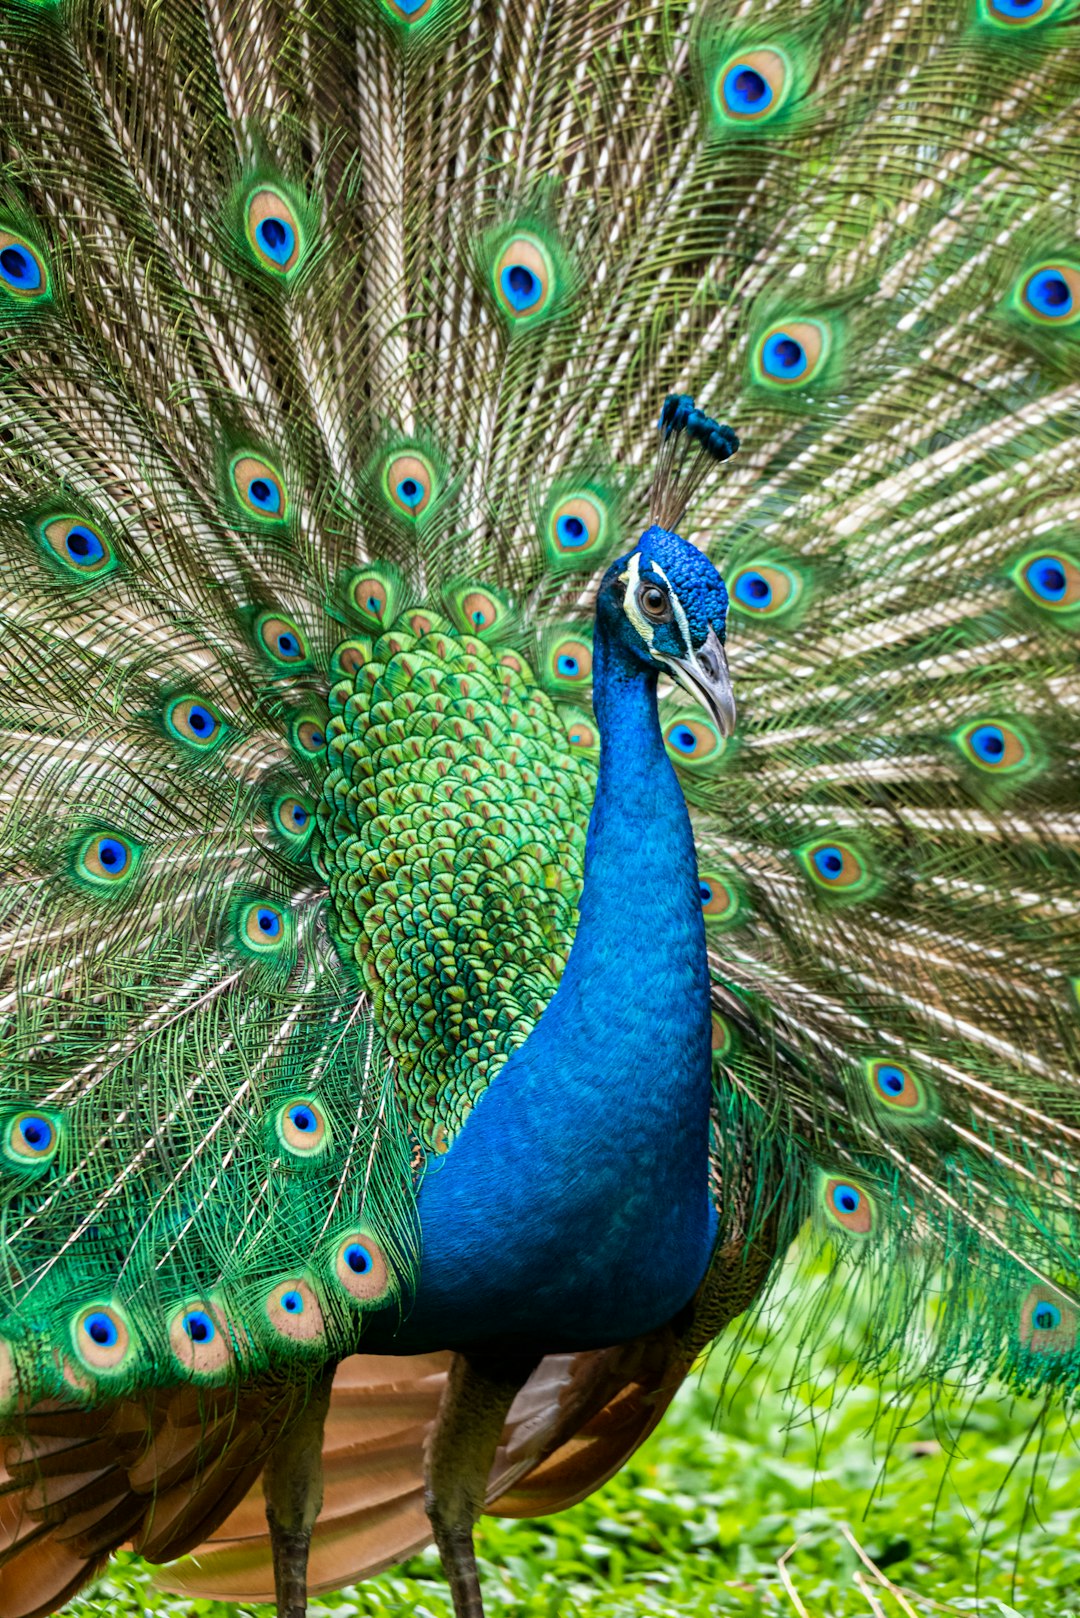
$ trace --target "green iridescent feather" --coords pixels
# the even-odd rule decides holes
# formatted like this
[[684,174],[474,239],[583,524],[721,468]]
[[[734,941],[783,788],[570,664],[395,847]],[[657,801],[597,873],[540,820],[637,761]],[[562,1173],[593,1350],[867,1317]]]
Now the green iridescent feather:
[[[931,1300],[940,1330],[923,1375],[1003,1368],[1018,1386],[1077,1385],[1080,872],[1075,798],[1080,506],[1075,485],[1080,47],[1073,6],[1049,1],[1014,27],[1005,0],[903,7],[758,8],[739,20],[657,0],[571,5],[251,7],[41,5],[6,0],[0,108],[0,537],[4,633],[0,703],[0,1163],[6,1219],[0,1331],[24,1393],[94,1402],[202,1379],[242,1387],[311,1370],[360,1346],[370,1303],[408,1297],[416,1275],[415,1183],[553,994],[572,937],[597,746],[590,700],[592,590],[603,564],[646,525],[659,404],[676,387],[737,426],[745,451],[722,482],[695,499],[685,525],[727,574],[738,736],[715,750],[680,696],[665,695],[664,726],[716,904],[707,928],[717,1018],[715,1178],[725,1220],[724,1176],[867,1275],[881,1331],[866,1360],[904,1362],[912,1310]],[[717,86],[763,51],[789,64],[791,80],[770,118],[729,122]],[[176,1350],[170,1326],[193,1298],[217,1313],[229,1352],[206,1364]],[[113,1365],[88,1366],[73,1334],[96,1305],[113,1309],[131,1340]],[[293,265],[259,253],[250,206],[263,191],[283,202],[270,248],[297,233]],[[386,1263],[366,1295],[338,1263],[354,1234]],[[310,1287],[306,1338],[272,1312],[288,1281]],[[834,1325],[826,1304],[798,1325],[808,1355]],[[870,1087],[882,1065],[911,1073],[896,1097]],[[769,338],[787,375],[766,374]]]

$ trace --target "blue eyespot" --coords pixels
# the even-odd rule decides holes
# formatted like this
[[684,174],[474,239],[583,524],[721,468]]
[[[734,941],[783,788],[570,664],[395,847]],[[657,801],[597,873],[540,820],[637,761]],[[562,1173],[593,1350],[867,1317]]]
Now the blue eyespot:
[[1068,581],[1062,564],[1055,556],[1038,557],[1028,565],[1025,571],[1025,578],[1032,591],[1043,600],[1053,603],[1061,601],[1065,595]]
[[256,913],[256,925],[265,938],[270,939],[278,937],[281,931],[282,923],[279,913],[268,907],[259,907]]
[[677,724],[670,728],[667,734],[667,741],[681,753],[691,757],[697,750],[699,745],[698,738],[690,727],[684,724]]
[[307,824],[310,818],[308,811],[301,804],[295,803],[292,808],[289,817],[292,823],[298,830],[302,830]]
[[886,1096],[893,1098],[902,1094],[907,1082],[905,1074],[897,1067],[889,1064],[880,1064],[876,1067],[875,1074],[876,1080],[880,1088]]
[[1006,750],[1006,740],[1002,730],[998,725],[986,724],[978,727],[970,733],[968,740],[973,751],[979,760],[990,765],[996,765],[1002,761]]
[[540,301],[544,288],[539,276],[524,263],[512,263],[505,266],[500,273],[500,287],[507,302],[515,312],[522,313],[531,309]]
[[753,67],[744,63],[735,63],[724,77],[722,93],[725,103],[730,112],[737,115],[758,114],[768,108],[773,99],[773,90],[763,75]]
[[699,884],[699,893],[701,900],[703,906],[708,905],[712,899],[713,895],[712,885],[702,880]]
[[577,549],[583,546],[589,541],[590,535],[586,524],[579,516],[572,514],[564,514],[557,519],[556,531],[559,542],[564,549]]
[[130,852],[124,843],[115,838],[103,837],[98,841],[96,852],[99,861],[108,874],[119,875],[127,866],[130,856]]
[[296,234],[291,224],[282,218],[272,215],[262,219],[255,228],[256,241],[265,254],[278,265],[285,265],[292,256],[296,245]]
[[344,1262],[353,1273],[359,1275],[366,1274],[372,1267],[373,1261],[370,1253],[367,1248],[358,1243],[353,1242],[348,1245],[343,1254]]
[[1003,17],[1020,20],[1028,19],[1040,12],[1045,4],[1045,0],[992,0],[993,10]]
[[10,241],[0,249],[0,279],[14,291],[25,294],[32,294],[41,289],[43,281],[41,266],[27,247]]
[[[424,498],[427,492],[419,480],[413,477],[405,477],[400,480],[396,487],[396,493],[400,502],[410,509],[415,509]],[[369,610],[378,613],[385,603],[374,599],[369,604]]]
[[77,567],[92,567],[106,556],[105,548],[100,538],[88,527],[80,523],[71,527],[65,537],[65,548],[70,559]]
[[19,1132],[22,1140],[30,1151],[37,1153],[45,1152],[51,1147],[54,1137],[54,1131],[49,1121],[41,1117],[31,1115],[21,1119],[19,1123]]
[[808,362],[805,348],[796,338],[783,331],[777,331],[768,337],[763,346],[761,357],[762,368],[767,376],[784,381],[791,381],[801,377],[806,370]]
[[747,607],[760,610],[772,604],[773,591],[769,581],[759,572],[752,570],[745,570],[737,576],[734,586],[734,593],[737,600]]
[[291,1314],[301,1314],[304,1310],[304,1301],[302,1296],[297,1290],[290,1290],[283,1293],[279,1301],[282,1309]]
[[[1058,270],[1045,269],[1038,272],[1030,278],[1025,287],[1025,298],[1037,312],[1052,318],[1059,318],[1071,312],[1073,304],[1073,297],[1067,282]],[[1024,9],[1017,9],[1014,14],[1019,16],[1028,14],[1033,9],[1037,9],[1042,0],[1030,0],[1030,4]]]
[[289,1110],[288,1116],[295,1129],[303,1133],[315,1132],[319,1126],[319,1122],[311,1108],[303,1104],[297,1104]]
[[833,1197],[834,1205],[840,1213],[852,1215],[858,1210],[861,1200],[860,1193],[852,1186],[841,1183],[835,1186],[833,1190]]
[[813,863],[821,877],[827,881],[834,881],[842,874],[844,866],[843,854],[840,849],[832,845],[828,845],[814,850],[812,857]]
[[280,491],[273,480],[263,477],[252,478],[248,486],[247,493],[252,504],[268,514],[275,514],[280,510],[281,500]]
[[1056,1305],[1044,1300],[1037,1304],[1031,1315],[1032,1327],[1039,1331],[1048,1331],[1055,1330],[1061,1325],[1062,1317],[1061,1311]]
[[192,1342],[198,1344],[206,1344],[213,1340],[216,1335],[216,1327],[210,1315],[201,1310],[193,1310],[184,1315],[182,1321],[182,1329]]
[[580,671],[580,664],[578,658],[569,653],[560,653],[556,659],[556,669],[559,674],[571,678],[576,677]]
[[116,1323],[107,1313],[97,1311],[86,1316],[83,1322],[83,1329],[92,1342],[99,1347],[106,1348],[114,1347],[119,1339],[119,1332]]

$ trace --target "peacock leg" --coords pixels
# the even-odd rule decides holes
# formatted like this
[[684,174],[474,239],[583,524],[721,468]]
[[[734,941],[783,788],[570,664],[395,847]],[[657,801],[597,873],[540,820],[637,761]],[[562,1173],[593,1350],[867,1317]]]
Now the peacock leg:
[[538,1362],[540,1355],[481,1353],[455,1353],[427,1453],[425,1503],[452,1595],[456,1618],[484,1618],[473,1544],[473,1527],[483,1508],[488,1478],[509,1407]]
[[307,1564],[312,1531],[323,1501],[322,1449],[323,1433],[335,1368],[331,1364],[309,1391],[300,1414],[286,1424],[283,1435],[271,1452],[263,1474],[266,1515],[270,1533],[278,1618],[305,1618],[307,1607]]

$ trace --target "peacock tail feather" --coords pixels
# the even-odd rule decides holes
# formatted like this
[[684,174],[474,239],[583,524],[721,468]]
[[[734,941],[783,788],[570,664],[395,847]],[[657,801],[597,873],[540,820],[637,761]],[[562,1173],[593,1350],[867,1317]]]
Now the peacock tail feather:
[[922,7],[547,0],[339,0],[309,5],[4,0],[0,17],[0,528],[3,552],[1,1129],[4,1259],[0,1321],[9,1400],[107,1401],[162,1388],[306,1375],[359,1347],[372,1308],[407,1310],[417,1271],[416,1185],[554,994],[573,935],[598,740],[590,706],[592,593],[604,566],[647,525],[659,407],[672,389],[736,424],[744,449],[722,478],[695,488],[687,526],[726,576],[739,732],[728,740],[675,690],[664,693],[663,734],[693,816],[713,983],[716,1195],[723,1236],[816,1232],[818,1246],[862,1268],[881,1301],[869,1361],[902,1355],[911,1311],[932,1305],[939,1323],[933,1372],[994,1366],[1028,1388],[1080,1377],[1077,671],[1080,535],[1075,459],[1080,369],[1080,22],[1072,0],[934,0]]

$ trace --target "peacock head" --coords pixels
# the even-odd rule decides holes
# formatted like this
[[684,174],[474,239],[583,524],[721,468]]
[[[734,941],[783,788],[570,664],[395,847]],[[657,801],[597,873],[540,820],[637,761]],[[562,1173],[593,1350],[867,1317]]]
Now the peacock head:
[[736,710],[724,646],[728,598],[723,579],[705,554],[674,532],[654,524],[642,536],[636,548],[613,563],[602,581],[597,602],[598,631],[608,646],[618,646],[631,661],[654,673],[662,668],[708,710],[723,737],[733,734]]

